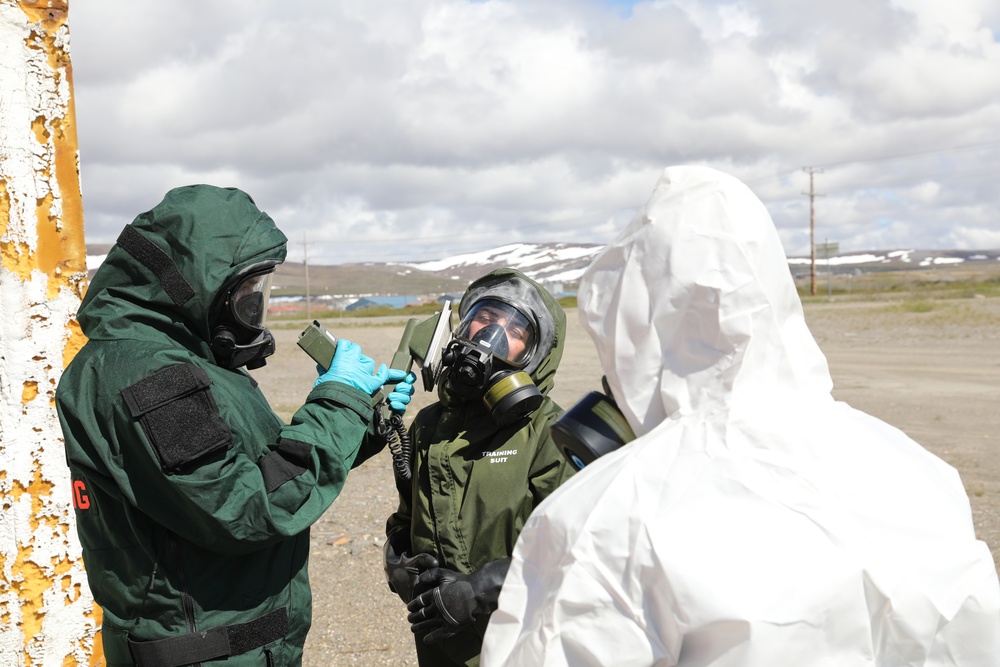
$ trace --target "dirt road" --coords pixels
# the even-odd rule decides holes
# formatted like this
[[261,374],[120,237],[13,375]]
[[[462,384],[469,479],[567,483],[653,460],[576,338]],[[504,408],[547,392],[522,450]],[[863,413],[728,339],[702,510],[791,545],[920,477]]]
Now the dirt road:
[[[821,302],[805,305],[808,323],[830,364],[835,397],[896,426],[958,469],[969,495],[978,536],[990,545],[996,561],[1000,562],[1000,434],[997,430],[1000,399],[1000,298],[977,298],[927,303],[859,303]],[[380,564],[384,522],[396,503],[388,456],[384,453],[351,473],[343,493],[313,530],[310,572],[314,593],[314,623],[306,647],[305,666],[372,665],[416,665],[403,604],[386,587]],[[277,330],[278,352],[265,368],[253,373],[278,413],[287,419],[308,393],[315,375],[312,363],[295,345],[298,328]],[[589,389],[599,387],[600,372],[596,354],[571,310],[569,340],[553,397],[565,407]],[[346,318],[324,322],[336,335],[360,342],[366,351],[380,361],[390,359],[405,321],[397,318],[374,320]],[[409,414],[433,399],[429,394],[419,394]]]

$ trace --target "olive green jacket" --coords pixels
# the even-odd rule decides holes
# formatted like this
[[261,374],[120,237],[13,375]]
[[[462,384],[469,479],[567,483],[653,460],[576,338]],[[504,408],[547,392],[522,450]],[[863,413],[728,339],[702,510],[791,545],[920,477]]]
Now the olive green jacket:
[[[398,481],[399,507],[387,520],[387,535],[399,540],[400,533],[408,534],[409,554],[432,553],[443,567],[468,574],[495,560],[509,557],[522,527],[533,509],[574,472],[550,438],[550,426],[563,410],[548,397],[565,342],[566,326],[564,311],[548,292],[516,270],[500,269],[473,283],[462,302],[465,307],[470,294],[481,294],[483,286],[515,278],[534,286],[552,317],[555,329],[551,349],[541,364],[531,372],[532,379],[546,398],[528,420],[498,427],[481,401],[463,402],[453,396],[445,383],[439,389],[439,401],[418,412],[410,429],[414,451],[413,484]],[[416,639],[421,664],[476,664],[488,618],[483,618],[470,628],[448,640],[428,646]]]
[[359,452],[372,416],[371,398],[344,383],[326,382],[313,389],[288,426],[277,417],[249,374],[216,366],[209,344],[209,306],[227,277],[262,260],[284,260],[286,239],[270,218],[239,190],[194,186],[172,190],[158,206],[135,219],[96,274],[77,316],[88,341],[66,370],[55,393],[74,489],[77,525],[90,587],[104,614],[103,641],[108,666],[133,664],[126,640],[147,641],[253,621],[273,612],[287,616],[288,630],[275,642],[226,659],[202,664],[249,665],[298,664],[311,618],[311,598],[307,572],[308,530],[339,494],[349,470],[372,452]]

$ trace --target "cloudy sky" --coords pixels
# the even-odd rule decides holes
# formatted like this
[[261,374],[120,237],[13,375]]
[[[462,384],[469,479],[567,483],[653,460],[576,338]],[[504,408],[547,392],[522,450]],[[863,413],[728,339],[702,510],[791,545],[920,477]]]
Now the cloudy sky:
[[809,254],[809,173],[815,170],[816,242],[837,241],[843,251],[890,249],[987,249],[1000,247],[1000,4],[994,0],[844,0],[838,2],[674,0],[329,0],[304,4],[262,0],[182,0],[139,2],[74,0],[69,11],[87,240],[110,243],[135,215],[154,206],[171,187],[197,182],[239,187],[249,192],[290,237],[289,258],[319,263],[434,259],[518,241],[607,243],[646,200],[664,166],[706,164],[743,179],[768,206],[790,255]]

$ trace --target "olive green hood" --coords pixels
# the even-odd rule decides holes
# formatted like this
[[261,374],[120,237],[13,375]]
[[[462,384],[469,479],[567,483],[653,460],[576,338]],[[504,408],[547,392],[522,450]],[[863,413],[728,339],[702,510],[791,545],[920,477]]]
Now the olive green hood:
[[269,216],[258,209],[249,195],[235,188],[222,188],[206,185],[193,185],[172,189],[157,206],[139,216],[124,230],[93,279],[77,315],[85,336],[91,339],[167,338],[200,356],[211,359],[211,306],[224,284],[234,276],[253,266],[265,263],[279,264],[285,259],[287,239]]

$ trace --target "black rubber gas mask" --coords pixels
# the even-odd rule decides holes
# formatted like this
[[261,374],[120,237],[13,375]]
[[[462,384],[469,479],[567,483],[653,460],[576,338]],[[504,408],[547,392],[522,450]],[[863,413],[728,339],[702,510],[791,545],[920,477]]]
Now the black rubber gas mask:
[[523,368],[531,358],[537,345],[536,329],[531,319],[515,307],[497,299],[482,299],[472,306],[455,332],[455,336],[442,355],[442,363],[453,391],[465,400],[482,400],[497,424],[503,426],[529,416],[543,402],[543,396]]
[[264,366],[266,358],[275,352],[274,336],[264,327],[275,263],[269,262],[247,268],[232,279],[221,289],[211,310],[215,314],[212,326],[211,347],[217,363],[221,366],[232,369],[244,367],[252,370]]
[[552,439],[564,456],[576,469],[580,470],[600,457],[621,447],[635,439],[634,433],[613,399],[606,379],[601,378],[605,393],[591,391],[565,412],[552,424],[551,431]]

